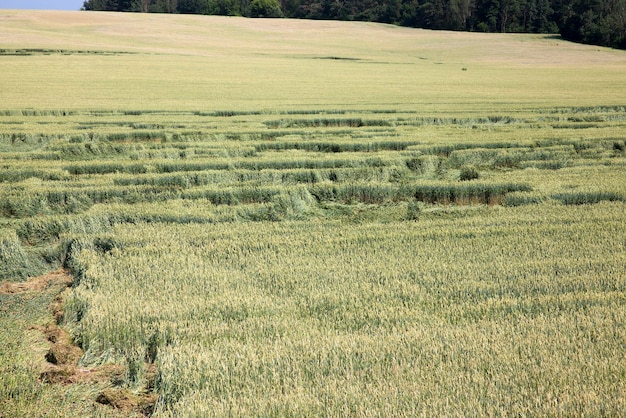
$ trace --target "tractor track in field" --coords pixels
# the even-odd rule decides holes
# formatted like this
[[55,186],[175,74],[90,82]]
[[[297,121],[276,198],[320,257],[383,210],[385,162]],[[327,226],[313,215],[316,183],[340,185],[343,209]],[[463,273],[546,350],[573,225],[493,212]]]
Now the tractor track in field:
[[20,295],[26,298],[33,294],[50,290],[59,291],[49,309],[53,320],[43,325],[32,325],[27,329],[40,331],[50,346],[45,353],[45,362],[39,373],[39,380],[45,384],[68,386],[87,384],[97,385],[102,388],[92,401],[115,409],[126,416],[151,416],[159,396],[154,391],[156,377],[158,372],[154,364],[146,364],[146,375],[144,387],[138,391],[133,391],[123,386],[127,372],[125,365],[107,364],[94,367],[83,367],[78,365],[84,353],[80,346],[75,344],[69,332],[62,327],[64,299],[73,283],[73,278],[67,269],[59,269],[18,283],[7,282],[0,284],[0,294]]

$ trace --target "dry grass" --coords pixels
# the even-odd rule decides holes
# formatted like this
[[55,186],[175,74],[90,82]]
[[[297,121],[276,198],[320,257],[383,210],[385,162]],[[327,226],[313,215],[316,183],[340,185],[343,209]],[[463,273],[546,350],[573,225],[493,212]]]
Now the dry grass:
[[63,269],[62,269],[32,278],[27,281],[18,283],[7,282],[0,285],[0,294],[16,294],[28,292],[40,292],[51,286],[55,285],[68,286],[72,284],[73,279],[69,272]]
[[[133,52],[137,55],[101,56],[50,55],[23,57],[4,57],[0,66],[3,85],[0,102],[13,108],[97,108],[140,109],[285,109],[316,106],[333,107],[357,106],[434,110],[475,107],[498,109],[502,102],[526,106],[620,104],[626,94],[624,84],[614,82],[623,72],[626,56],[623,51],[574,44],[541,35],[485,34],[430,31],[367,23],[326,22],[297,20],[251,19],[228,17],[147,15],[91,12],[5,11],[0,16],[0,48],[39,48],[73,50]],[[341,60],[323,58],[351,58]]]
[[[181,55],[236,55],[247,54],[313,56],[331,53],[335,56],[367,59],[387,57],[393,63],[417,63],[424,59],[458,61],[470,64],[479,63],[542,66],[570,66],[575,63],[579,65],[604,68],[608,65],[622,66],[626,60],[623,52],[610,49],[569,43],[553,35],[505,34],[487,34],[423,30],[360,22],[313,21],[282,19],[248,19],[235,17],[127,14],[98,12],[20,11],[7,10],[0,17],[2,24],[2,46],[65,48],[69,46],[89,49],[98,48],[149,53],[163,53]],[[581,53],[587,57],[580,63]]]

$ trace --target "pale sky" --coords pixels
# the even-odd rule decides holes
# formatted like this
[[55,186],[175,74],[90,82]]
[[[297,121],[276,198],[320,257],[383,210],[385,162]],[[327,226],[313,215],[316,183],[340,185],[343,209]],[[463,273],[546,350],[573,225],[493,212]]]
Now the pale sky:
[[0,9],[30,9],[53,10],[79,10],[82,6],[85,0],[0,0]]

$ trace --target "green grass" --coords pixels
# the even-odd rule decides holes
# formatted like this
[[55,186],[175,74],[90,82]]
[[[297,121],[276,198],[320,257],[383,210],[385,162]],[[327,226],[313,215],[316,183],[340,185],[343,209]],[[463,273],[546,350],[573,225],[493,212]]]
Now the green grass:
[[111,416],[129,414],[95,402],[111,389],[141,395],[155,365],[158,371],[151,390],[160,395],[153,416],[528,416],[620,416],[626,413],[623,358],[626,278],[626,187],[624,51],[568,43],[552,36],[436,32],[365,23],[128,14],[6,11],[0,18],[4,34],[0,46],[0,194],[0,282],[18,282],[64,265],[74,273],[74,285],[65,300],[63,323],[84,351],[79,367],[119,364],[126,370],[114,383],[44,384],[40,376],[47,343],[36,327],[52,320],[48,307],[60,289],[50,288],[41,293],[0,294],[0,416]]

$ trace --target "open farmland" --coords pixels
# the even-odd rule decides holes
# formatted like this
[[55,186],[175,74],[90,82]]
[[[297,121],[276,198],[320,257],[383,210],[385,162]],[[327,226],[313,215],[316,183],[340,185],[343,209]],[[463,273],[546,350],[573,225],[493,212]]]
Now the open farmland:
[[[626,52],[567,43],[554,36],[435,32],[364,23],[74,12],[0,11],[0,283],[0,416],[252,416],[624,416],[626,402]],[[64,271],[71,272],[72,287],[63,291]],[[76,344],[61,353],[59,340]]]

